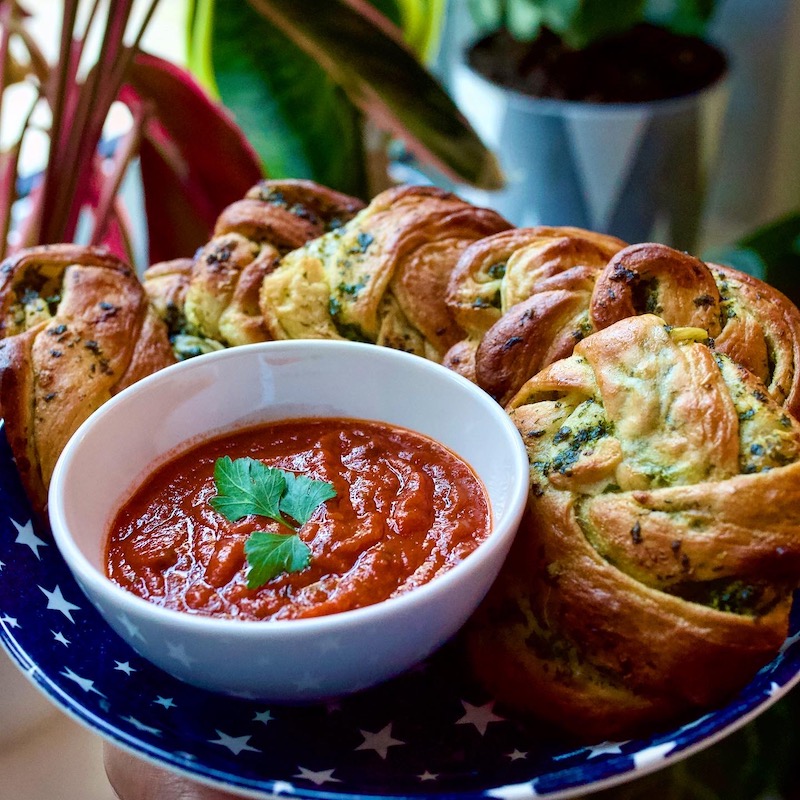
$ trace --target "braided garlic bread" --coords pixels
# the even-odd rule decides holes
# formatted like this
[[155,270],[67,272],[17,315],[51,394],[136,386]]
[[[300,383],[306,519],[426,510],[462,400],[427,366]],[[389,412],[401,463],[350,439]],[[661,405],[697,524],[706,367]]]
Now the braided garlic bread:
[[474,207],[450,193],[431,187],[408,186],[390,189],[380,194],[351,221],[285,256],[278,267],[264,278],[261,290],[261,309],[273,338],[347,338],[393,347],[440,361],[448,349],[464,335],[445,304],[445,292],[451,271],[462,252],[473,242],[511,226],[493,211]]
[[[451,348],[444,360],[445,365],[476,382],[499,399],[509,395],[544,365],[570,354],[577,339],[590,331],[587,307],[598,275],[615,253],[625,247],[625,243],[614,237],[570,227],[536,227],[510,230],[480,240],[465,250],[452,272],[447,289],[447,306],[467,336]],[[520,311],[515,318],[520,324],[520,335],[506,335],[504,327],[498,328],[502,337],[499,346],[495,346],[497,324],[511,309]],[[528,327],[535,327],[535,336],[526,335]]]
[[144,376],[175,362],[165,327],[150,308],[144,289],[131,269],[103,249],[68,245],[34,247],[9,258],[0,267],[0,404],[6,432],[24,487],[36,510],[45,508],[47,487],[58,456],[74,430],[107,399]]
[[787,634],[792,592],[800,583],[800,425],[769,395],[759,379],[711,346],[705,330],[672,327],[650,314],[624,319],[576,344],[573,356],[554,363],[529,380],[511,402],[509,412],[524,439],[532,468],[529,510],[504,570],[471,624],[468,637],[472,662],[483,683],[504,704],[550,721],[583,738],[626,737],[638,731],[722,702],[776,655]]
[[[655,313],[671,325],[702,327],[715,341],[715,347],[757,375],[765,384],[770,395],[794,415],[800,414],[800,311],[778,291],[759,280],[731,268],[705,262],[660,244],[645,243],[629,246],[616,253],[603,268],[587,276],[581,292],[572,296],[571,317],[558,316],[554,324],[563,324],[559,334],[567,345],[570,335],[574,340],[635,314]],[[540,310],[551,296],[548,280],[533,286],[532,296],[509,309],[485,334],[476,355],[476,382],[505,404],[529,376],[566,352],[555,353],[552,347],[554,315]]]
[[330,230],[341,226],[364,206],[359,200],[306,180],[265,180],[249,191],[245,197],[224,209],[217,220],[213,237],[190,261],[182,259],[153,266],[145,272],[144,282],[152,302],[167,323],[177,356],[184,358],[221,347],[265,341],[271,338],[259,308],[259,294],[263,277],[276,266],[281,256]]

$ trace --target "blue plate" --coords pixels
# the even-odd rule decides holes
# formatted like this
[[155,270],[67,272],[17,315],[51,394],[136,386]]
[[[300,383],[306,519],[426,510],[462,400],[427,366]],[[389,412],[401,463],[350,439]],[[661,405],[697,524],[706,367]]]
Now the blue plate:
[[255,797],[284,794],[299,798],[423,797],[456,798],[569,798],[632,778],[673,763],[729,734],[781,697],[800,679],[800,603],[795,603],[790,636],[779,655],[727,706],[673,729],[648,738],[576,748],[548,729],[502,718],[487,695],[470,680],[458,642],[452,642],[419,667],[386,684],[334,703],[300,707],[273,706],[256,701],[235,700],[199,690],[177,681],[143,660],[106,625],[76,585],[47,531],[36,530],[4,437],[0,435],[0,641],[30,679],[63,710],[111,741],[157,763],[202,781]]

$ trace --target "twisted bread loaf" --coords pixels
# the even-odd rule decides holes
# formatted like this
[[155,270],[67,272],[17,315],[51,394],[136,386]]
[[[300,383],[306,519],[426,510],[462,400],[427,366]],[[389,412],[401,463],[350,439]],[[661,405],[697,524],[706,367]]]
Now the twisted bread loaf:
[[600,269],[584,269],[577,280],[571,279],[572,269],[562,272],[562,294],[553,294],[552,279],[539,279],[531,286],[530,297],[512,307],[483,334],[476,355],[476,380],[481,386],[505,404],[529,376],[557,358],[568,355],[570,342],[627,317],[648,312],[658,314],[671,325],[703,327],[715,341],[717,350],[727,354],[758,376],[766,385],[770,394],[793,414],[800,414],[800,311],[778,291],[756,279],[728,267],[710,264],[660,244],[645,243],[622,248]]
[[474,207],[454,195],[432,187],[407,186],[384,191],[348,223],[282,258],[279,267],[265,277],[261,291],[261,308],[273,338],[347,338],[389,346],[440,361],[448,349],[464,335],[443,300],[452,268],[465,248],[474,241],[510,227],[508,222],[492,211]]
[[[588,315],[589,300],[599,273],[626,243],[613,237],[571,227],[537,227],[509,230],[480,240],[466,249],[452,272],[447,289],[447,305],[467,336],[447,352],[444,364],[478,383],[499,398],[509,395],[544,365],[570,354],[576,342],[591,330]],[[518,311],[515,319],[521,331],[507,335],[505,327],[495,328],[510,310]],[[529,328],[535,328],[535,335],[526,335]]]
[[153,266],[145,272],[144,280],[151,301],[168,324],[172,341],[179,359],[222,347],[269,340],[271,336],[265,325],[259,306],[259,292],[264,276],[276,266],[281,256],[347,221],[364,205],[359,200],[305,180],[264,180],[248,192],[245,198],[228,206],[218,218],[212,240],[190,260],[184,259]]
[[105,250],[67,245],[35,247],[6,260],[0,267],[0,406],[8,438],[25,490],[37,510],[41,511],[46,503],[46,491],[55,463],[68,438],[89,415],[114,394],[144,376],[175,362],[164,325],[150,309],[144,290],[132,270]]
[[470,627],[470,653],[478,675],[501,702],[551,721],[582,737],[622,737],[680,715],[721,702],[775,656],[787,633],[792,591],[800,582],[800,425],[771,398],[757,378],[709,346],[704,330],[671,328],[652,314],[623,320],[577,344],[574,355],[551,365],[527,382],[508,408],[527,446],[532,472],[529,512],[502,573]]

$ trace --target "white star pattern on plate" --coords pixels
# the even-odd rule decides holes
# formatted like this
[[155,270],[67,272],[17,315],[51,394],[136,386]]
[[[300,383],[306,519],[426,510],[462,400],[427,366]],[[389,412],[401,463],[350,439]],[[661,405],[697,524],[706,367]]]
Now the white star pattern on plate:
[[588,759],[596,758],[602,755],[611,754],[621,754],[621,747],[627,742],[610,742],[606,741],[588,748]]
[[676,746],[676,742],[667,742],[641,750],[633,755],[633,759],[636,769],[642,769],[664,759]]
[[317,785],[321,785],[327,782],[342,782],[337,778],[332,777],[335,769],[331,769],[322,771],[312,771],[303,767],[298,765],[299,773],[292,777],[302,778],[310,781]]
[[153,701],[153,704],[161,706],[166,709],[176,708],[177,704],[174,702],[173,698],[168,698],[160,696],[157,696],[157,699]]
[[37,587],[48,597],[47,609],[61,611],[71,622],[75,622],[71,612],[80,610],[80,606],[69,603],[63,596],[60,587],[56,585],[52,592],[41,586]]
[[781,646],[779,653],[783,654],[793,645],[800,640],[800,631],[791,636],[786,639]]
[[65,637],[60,631],[58,632],[50,630],[53,635],[54,640],[60,643],[65,646],[69,646],[70,640]]
[[377,732],[373,733],[364,730],[360,730],[361,735],[364,737],[364,741],[354,749],[358,750],[373,750],[381,756],[381,758],[386,759],[389,747],[402,745],[406,742],[392,738],[391,733],[392,723],[388,723],[384,728]]
[[535,789],[536,780],[523,783],[513,784],[488,790],[486,794],[491,797],[501,800],[524,800],[526,798],[539,796]]
[[301,690],[318,688],[320,684],[319,677],[309,671],[305,671],[295,683],[296,689]]
[[191,667],[196,661],[196,659],[188,655],[183,644],[182,643],[177,645],[171,642],[167,642],[167,649],[169,657],[187,667]]
[[430,781],[435,781],[438,777],[438,773],[433,773],[427,770],[418,776],[418,778],[421,782]]
[[527,759],[527,752],[523,752],[518,749],[516,749],[509,753],[505,755],[512,761],[516,761],[522,759]]
[[5,563],[1,561],[0,562],[0,571],[1,573],[4,567],[5,567]]
[[473,705],[463,700],[461,702],[465,712],[463,716],[456,721],[456,724],[470,724],[474,725],[481,735],[485,735],[489,723],[504,721],[504,718],[493,713],[493,709],[495,704],[493,701],[480,706]]
[[256,712],[256,713],[253,719],[254,722],[260,722],[266,725],[275,718],[271,714],[270,710],[267,709],[261,712]]
[[124,721],[128,722],[140,731],[149,733],[157,736],[161,736],[161,731],[155,727],[149,726],[132,716],[122,717]]
[[128,636],[137,639],[137,638],[144,642],[145,640],[138,627],[125,613],[118,616],[119,622],[124,626],[127,632]]
[[5,627],[14,629],[15,628],[19,628],[20,626],[17,619],[15,619],[6,614],[2,617],[0,617],[0,621]]
[[94,681],[80,676],[73,672],[70,668],[67,668],[62,672],[60,674],[77,684],[85,692],[89,692],[94,693],[102,697],[106,696],[94,687]]
[[224,733],[219,730],[215,730],[218,737],[216,740],[208,740],[210,743],[219,745],[228,748],[235,756],[245,751],[258,753],[262,751],[248,744],[251,737],[249,735],[234,737]]
[[41,547],[48,547],[47,543],[36,536],[33,531],[32,521],[29,520],[25,525],[19,525],[15,520],[11,519],[11,522],[17,530],[17,536],[14,543],[29,546],[37,559],[41,558],[37,548]]
[[129,676],[134,672],[138,671],[130,666],[129,662],[121,662],[115,660],[115,665],[114,670],[122,672]]

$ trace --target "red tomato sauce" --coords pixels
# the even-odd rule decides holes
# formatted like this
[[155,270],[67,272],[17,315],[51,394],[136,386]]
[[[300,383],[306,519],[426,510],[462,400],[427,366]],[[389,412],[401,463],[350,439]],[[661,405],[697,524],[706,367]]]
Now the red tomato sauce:
[[[111,527],[107,547],[107,575],[120,586],[159,605],[186,612],[248,620],[288,619],[319,616],[370,605],[425,584],[469,555],[489,535],[491,515],[486,491],[469,466],[445,447],[420,434],[381,423],[340,419],[313,419],[282,422],[239,431],[203,443],[159,467],[122,507]],[[298,534],[311,551],[310,565],[298,572],[280,574],[258,589],[248,589],[244,542],[253,531],[287,532],[265,517],[249,516],[231,523],[208,504],[216,492],[213,474],[218,457],[252,457],[270,466],[332,483],[337,495],[320,506]]]

